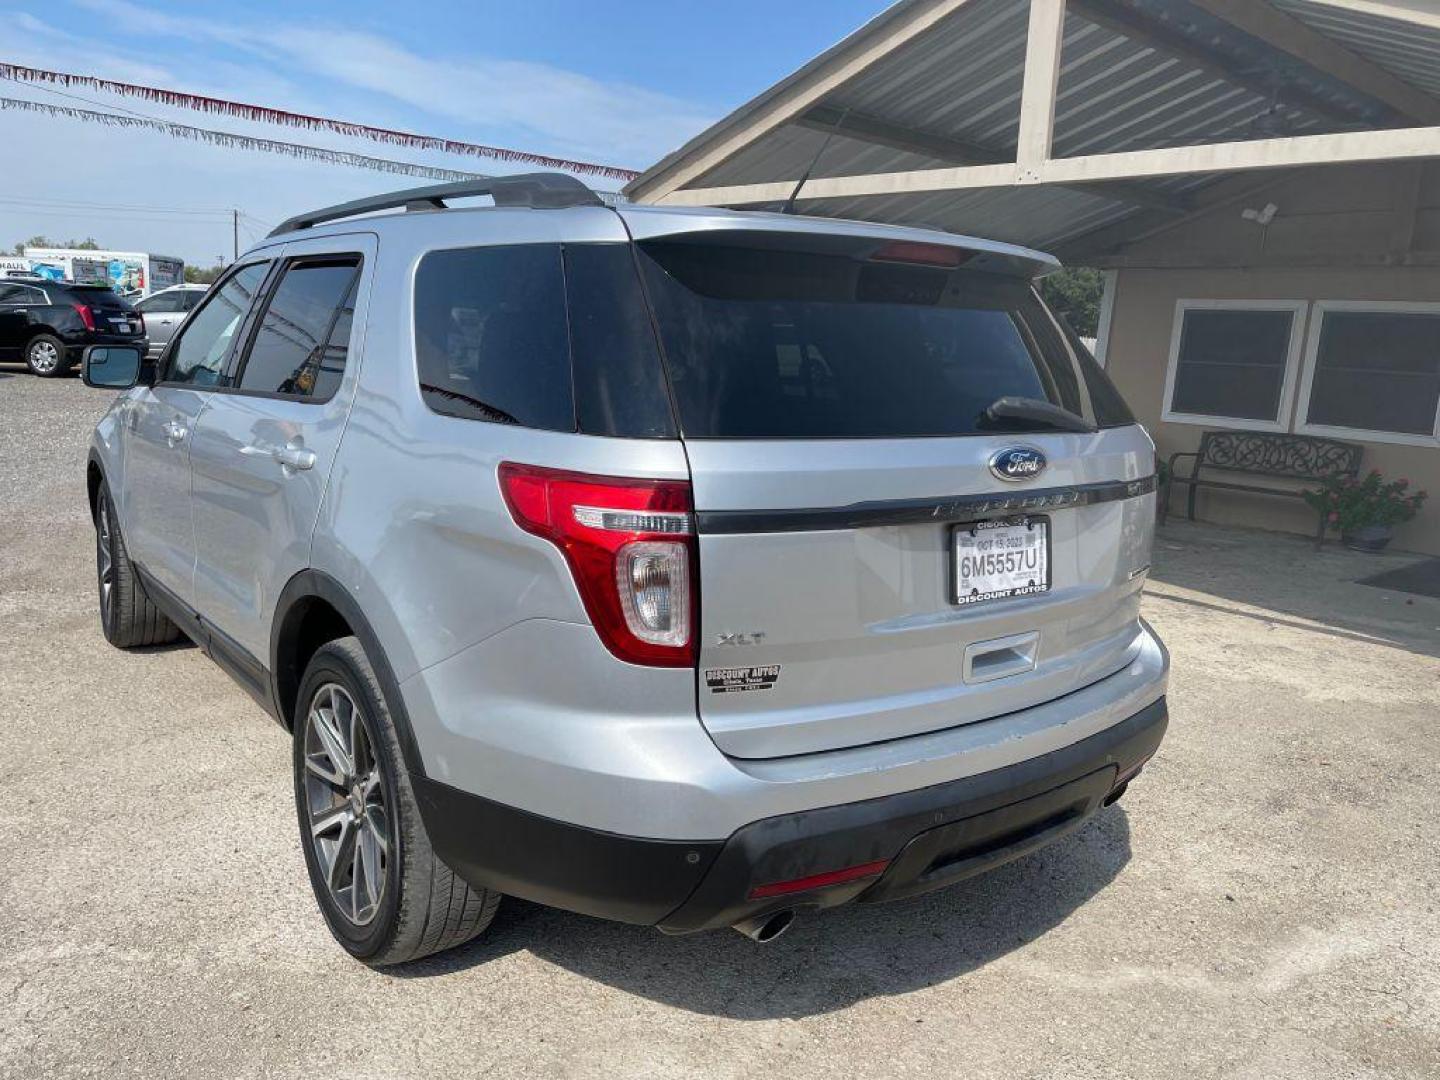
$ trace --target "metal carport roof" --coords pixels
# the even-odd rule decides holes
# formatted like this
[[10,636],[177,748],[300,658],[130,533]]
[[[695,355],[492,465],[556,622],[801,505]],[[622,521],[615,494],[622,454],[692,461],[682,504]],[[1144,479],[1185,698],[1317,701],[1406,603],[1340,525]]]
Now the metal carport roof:
[[1440,41],[1440,15],[1419,11],[1415,0],[1036,0],[904,0],[646,171],[625,190],[634,201],[775,207],[810,170],[795,205],[801,213],[930,226],[1077,254],[1136,230],[1150,229],[1276,178],[1270,170],[1336,161],[1440,157]]

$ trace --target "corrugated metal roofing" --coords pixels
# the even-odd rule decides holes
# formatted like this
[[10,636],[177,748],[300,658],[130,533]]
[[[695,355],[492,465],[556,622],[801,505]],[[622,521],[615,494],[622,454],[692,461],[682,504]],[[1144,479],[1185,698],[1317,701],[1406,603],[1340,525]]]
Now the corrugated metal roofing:
[[1334,7],[1308,0],[1269,0],[1273,5],[1337,41],[1401,79],[1432,94],[1440,95],[1440,30],[1393,18]]
[[[993,161],[1014,161],[1028,23],[1028,0],[973,0],[827,95],[822,102],[828,116],[845,115],[840,130],[830,138],[811,124],[787,123],[763,135],[685,187],[704,187],[798,180],[813,164],[812,177],[870,174],[967,163],[953,151],[956,143],[982,148]],[[1161,49],[1075,11],[1067,13],[1057,100],[1054,155],[1065,156],[1344,130],[1355,126],[1333,114],[1277,100],[1252,81],[1248,87],[1217,73],[1215,67]],[[1137,201],[1123,197],[1124,187],[1083,186],[997,189],[805,201],[803,191],[797,207],[805,213],[928,226],[1050,248],[1138,213]],[[1205,186],[1212,176],[1184,176],[1146,182],[1141,189],[1153,196],[1179,196]],[[1334,11],[1306,0],[1273,0],[1296,17],[1328,33],[1320,20]],[[872,137],[847,137],[843,124],[850,119],[889,126],[896,145],[877,145]],[[1416,66],[1426,67],[1440,92],[1440,35],[1435,34],[1435,55],[1426,61],[1418,36],[1411,48]],[[1252,54],[1266,46],[1243,35],[1231,44]],[[1380,48],[1380,29],[1368,28],[1374,48]],[[655,168],[666,169],[677,159],[673,156]],[[1368,107],[1357,93],[1356,109]]]

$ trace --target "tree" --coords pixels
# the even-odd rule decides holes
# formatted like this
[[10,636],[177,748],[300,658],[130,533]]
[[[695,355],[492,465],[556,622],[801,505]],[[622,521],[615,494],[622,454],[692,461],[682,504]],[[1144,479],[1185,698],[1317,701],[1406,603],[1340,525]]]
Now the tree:
[[1077,334],[1083,337],[1094,338],[1098,333],[1099,311],[1104,287],[1103,274],[1097,269],[1081,267],[1063,269],[1041,280],[1040,291],[1046,302],[1058,313],[1064,315]]
[[24,241],[15,243],[12,250],[14,255],[18,256],[23,255],[25,247],[50,248],[62,248],[82,250],[100,250],[101,246],[92,236],[80,241],[70,239],[63,242],[56,242],[43,235],[35,235]]
[[13,254],[17,256],[23,255],[23,251],[26,246],[39,247],[51,247],[55,246],[49,239],[43,235],[36,235],[25,241],[17,241],[13,248]]
[[224,270],[224,266],[218,265],[207,268],[203,268],[186,265],[184,271],[184,279],[187,284],[213,284]]

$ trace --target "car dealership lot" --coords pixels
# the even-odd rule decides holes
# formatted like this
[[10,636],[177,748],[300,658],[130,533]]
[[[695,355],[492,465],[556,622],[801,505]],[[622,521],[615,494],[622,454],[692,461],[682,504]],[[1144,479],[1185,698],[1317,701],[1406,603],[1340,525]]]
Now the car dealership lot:
[[1405,560],[1313,551],[1303,539],[1175,524],[1161,536],[1146,612],[1174,653],[1170,733],[1157,759],[1120,804],[1059,845],[988,876],[918,900],[803,919],[778,943],[760,947],[728,931],[681,939],[511,902],[479,943],[396,972],[376,974],[351,960],[329,939],[308,891],[293,815],[287,737],[217,668],[190,646],[125,655],[103,643],[95,615],[92,538],[83,489],[84,442],[107,397],[72,380],[43,381],[0,367],[0,838],[0,1075],[451,1075],[632,1076],[1422,1076],[1440,1067],[1440,853],[1434,819],[1440,762],[1440,602],[1354,585],[1350,579]]

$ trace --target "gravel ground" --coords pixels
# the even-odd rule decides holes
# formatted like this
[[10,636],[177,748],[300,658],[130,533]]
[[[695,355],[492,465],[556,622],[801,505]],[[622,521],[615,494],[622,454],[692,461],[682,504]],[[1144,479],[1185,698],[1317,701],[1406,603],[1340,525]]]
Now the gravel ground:
[[1123,801],[1063,843],[981,879],[915,901],[806,919],[768,948],[726,931],[682,939],[511,902],[481,943],[399,972],[371,973],[332,944],[312,903],[295,834],[285,734],[193,647],[124,654],[102,642],[95,613],[92,542],[82,485],[85,440],[107,397],[72,380],[45,381],[0,368],[0,837],[0,1076],[586,1076],[1357,1077],[1440,1076],[1440,858],[1434,821],[1440,762],[1440,602],[1354,585],[1351,579],[1406,560],[1313,551],[1303,539],[1177,524],[1163,532],[1145,612],[1173,650],[1172,729],[1157,759]]

